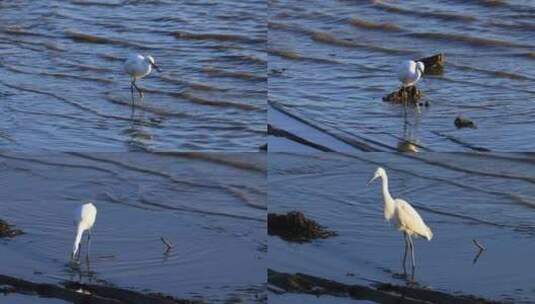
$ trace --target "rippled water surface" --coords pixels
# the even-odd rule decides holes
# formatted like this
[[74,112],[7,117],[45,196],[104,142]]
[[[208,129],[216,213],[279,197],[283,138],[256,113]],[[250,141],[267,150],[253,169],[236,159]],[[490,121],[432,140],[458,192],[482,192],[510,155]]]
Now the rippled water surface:
[[[309,155],[271,154],[269,164],[269,212],[303,211],[305,215],[338,232],[338,236],[305,244],[290,244],[273,235],[269,237],[268,266],[278,271],[289,272],[301,272],[351,284],[370,285],[377,281],[406,284],[398,275],[402,270],[403,239],[401,234],[384,221],[380,182],[365,186],[378,166],[383,166],[389,176],[390,191],[395,198],[403,198],[414,206],[432,229],[435,237],[429,242],[421,239],[415,241],[417,268],[415,278],[418,284],[450,293],[458,292],[520,303],[533,303],[535,299],[532,283],[535,277],[531,268],[535,246],[535,191],[533,185],[535,181],[534,155],[513,154],[499,155],[447,154],[431,153],[416,157],[386,153],[367,153],[351,157],[329,154]],[[269,294],[275,304],[290,299],[295,303],[314,303],[309,296]],[[475,238],[488,249],[474,262],[478,250],[472,242]],[[327,297],[326,303],[347,303],[348,299]]]
[[[255,151],[264,142],[267,85],[266,74],[266,33],[267,3],[263,1],[85,1],[71,0],[67,1],[1,1],[0,6],[0,108],[4,116],[0,125],[0,147],[11,150],[114,151],[149,150],[198,150]],[[136,101],[137,107],[132,111],[128,76],[124,74],[122,67],[124,58],[131,53],[151,54],[163,70],[160,74],[155,72],[138,83],[146,91],[144,102]]]
[[[219,303],[229,301],[260,302],[264,299],[266,239],[265,234],[266,191],[264,154],[171,154],[123,153],[91,153],[86,154],[54,154],[38,156],[14,154],[0,154],[0,218],[25,231],[24,235],[0,242],[2,261],[1,273],[36,282],[59,282],[71,280],[101,284],[113,284],[122,288],[132,288],[141,292],[160,292],[181,298],[200,298],[210,303]],[[93,200],[99,210],[93,232],[89,269],[84,261],[78,270],[71,268],[68,263],[75,233],[72,221],[73,210],[84,200]],[[27,303],[27,296],[8,294],[4,301]],[[161,236],[173,243],[175,247],[167,254]],[[36,299],[36,303],[63,303],[55,300]],[[81,256],[85,256],[84,242]]]
[[[379,141],[387,146],[384,150],[396,150],[396,142],[407,140],[418,143],[425,150],[443,151],[480,150],[509,151],[527,151],[535,149],[535,136],[533,131],[535,92],[535,2],[527,0],[493,1],[456,1],[452,0],[430,1],[366,1],[324,0],[302,1],[270,1],[268,50],[269,54],[269,99],[302,118],[335,134],[343,134],[364,142]],[[431,104],[418,115],[411,109],[405,119],[402,107],[382,102],[382,97],[398,88],[397,75],[393,72],[402,60],[419,58],[443,52],[447,58],[443,75],[425,75],[418,87],[425,93],[424,100]],[[458,115],[464,115],[476,122],[478,129],[457,129],[453,122]]]

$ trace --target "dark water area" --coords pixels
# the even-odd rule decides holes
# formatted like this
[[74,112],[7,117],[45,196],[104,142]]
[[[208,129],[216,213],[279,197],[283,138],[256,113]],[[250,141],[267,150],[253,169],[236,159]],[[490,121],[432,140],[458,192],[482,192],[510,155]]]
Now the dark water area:
[[[338,135],[351,136],[365,144],[375,140],[396,148],[391,142],[409,140],[422,146],[422,150],[450,152],[454,151],[487,150],[504,152],[529,151],[535,147],[535,136],[533,132],[535,89],[535,2],[522,0],[500,1],[359,1],[334,0],[298,2],[297,1],[270,1],[268,49],[269,57],[269,99],[313,124]],[[445,71],[439,75],[425,75],[418,85],[424,94],[422,102],[430,102],[430,107],[423,107],[420,115],[413,108],[404,116],[402,106],[383,102],[382,97],[399,88],[396,70],[402,60],[419,58],[444,52],[446,59]],[[468,116],[477,124],[478,129],[457,129],[453,123],[458,115]]]
[[[128,0],[108,1],[1,1],[0,6],[0,108],[4,118],[0,124],[0,148],[12,151],[58,150],[63,151],[166,151],[172,150],[219,151],[256,151],[265,141],[265,130],[267,83],[266,69],[267,5],[266,1],[132,1]],[[123,60],[131,53],[151,54],[164,72],[154,72],[137,83],[146,92],[143,102],[138,101],[134,112],[131,107],[130,80],[123,70]]]
[[[391,153],[365,153],[348,156],[330,153],[316,154],[293,154],[275,153],[269,155],[268,185],[269,197],[269,212],[282,213],[294,210],[302,211],[307,217],[337,232],[338,236],[303,244],[289,243],[275,236],[268,236],[268,264],[270,268],[287,273],[300,272],[344,283],[374,286],[375,281],[404,285],[409,283],[400,274],[402,270],[403,240],[401,233],[385,221],[383,213],[383,201],[380,182],[366,185],[378,166],[384,167],[389,177],[390,191],[394,198],[403,198],[415,207],[434,232],[432,241],[420,239],[415,240],[416,266],[415,279],[418,285],[453,294],[458,293],[517,303],[534,303],[535,293],[532,283],[535,277],[531,268],[535,246],[535,219],[534,206],[535,158],[530,154],[497,154],[429,153],[414,156]],[[349,303],[349,298],[321,297],[315,301],[311,295],[279,294],[269,292],[269,299],[274,303]],[[487,248],[475,261],[478,250],[473,243],[474,239]]]
[[[266,194],[266,176],[265,154],[257,153],[207,154],[99,153],[48,154],[39,156],[12,153],[0,155],[0,213],[2,218],[27,233],[10,240],[0,240],[2,260],[1,273],[36,282],[57,283],[70,280],[94,284],[112,285],[141,292],[157,292],[185,299],[200,299],[210,303],[227,303],[232,300],[258,304],[265,301],[265,278],[267,242],[265,234]],[[98,211],[93,233],[89,266],[85,261],[85,241],[82,246],[82,264],[78,267],[71,267],[68,263],[75,235],[72,222],[74,209],[85,200],[94,201]],[[30,296],[15,294],[0,295],[2,301],[27,303]],[[63,303],[53,299],[34,298],[36,303]],[[175,247],[168,252],[160,237],[171,242]]]

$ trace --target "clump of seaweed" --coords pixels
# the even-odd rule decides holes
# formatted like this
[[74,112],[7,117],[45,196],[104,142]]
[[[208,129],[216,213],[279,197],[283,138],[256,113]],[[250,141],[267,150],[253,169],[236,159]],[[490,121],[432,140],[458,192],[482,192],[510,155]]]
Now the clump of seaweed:
[[403,87],[398,90],[391,93],[383,97],[383,101],[386,101],[396,103],[409,103],[416,104],[420,99],[423,95],[421,91],[414,86],[407,87]]
[[314,221],[305,217],[303,213],[297,211],[293,211],[286,214],[276,214],[272,213],[268,214],[268,235],[276,235],[287,241],[298,242],[308,242],[314,239],[331,237],[336,235],[336,232],[326,229]]
[[5,221],[0,219],[0,238],[13,238],[24,233],[23,231],[19,229],[15,229],[13,225],[9,224]]

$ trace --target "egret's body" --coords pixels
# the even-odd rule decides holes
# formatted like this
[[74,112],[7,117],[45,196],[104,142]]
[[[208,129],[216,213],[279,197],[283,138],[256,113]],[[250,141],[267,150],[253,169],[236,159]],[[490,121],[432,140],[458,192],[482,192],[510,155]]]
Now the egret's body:
[[132,98],[134,93],[134,88],[137,90],[141,98],[143,98],[143,93],[140,88],[136,85],[136,81],[148,75],[152,72],[152,68],[154,68],[158,71],[160,71],[159,67],[155,63],[155,61],[153,57],[149,55],[145,56],[138,54],[134,54],[129,56],[126,60],[124,64],[124,69],[127,74],[131,76],[132,80],[131,84],[131,88]]
[[76,235],[72,253],[72,259],[74,259],[77,255],[79,259],[80,253],[80,243],[84,232],[88,230],[87,246],[88,244],[87,253],[89,255],[89,248],[91,236],[91,229],[95,222],[97,213],[97,209],[93,204],[89,202],[82,205],[75,210],[74,219],[74,224],[76,228]]
[[399,68],[398,75],[401,82],[403,88],[415,85],[420,79],[424,72],[425,65],[421,62],[416,62],[412,60],[407,60],[402,63]]
[[392,198],[388,188],[388,178],[384,169],[379,167],[372,178],[369,182],[370,183],[380,176],[382,180],[382,189],[384,201],[384,216],[387,221],[393,221],[393,223],[398,229],[404,233],[405,239],[405,252],[403,260],[403,267],[406,273],[405,267],[407,254],[407,249],[409,248],[411,252],[412,262],[412,270],[414,274],[415,265],[414,246],[412,237],[422,237],[428,240],[431,240],[433,236],[431,229],[427,226],[416,210],[405,200]]

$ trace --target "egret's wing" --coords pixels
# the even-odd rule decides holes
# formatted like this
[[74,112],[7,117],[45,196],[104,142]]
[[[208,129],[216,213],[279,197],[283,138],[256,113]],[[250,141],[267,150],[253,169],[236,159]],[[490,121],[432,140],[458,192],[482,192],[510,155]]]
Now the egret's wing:
[[412,60],[407,60],[402,62],[399,66],[397,71],[399,80],[403,83],[407,83],[412,81],[413,76],[415,69],[415,64]]
[[427,226],[419,214],[409,203],[404,200],[400,199],[396,199],[397,210],[398,214],[398,219],[401,227],[408,230],[413,232],[430,240],[433,236],[431,229]]

